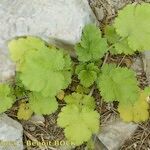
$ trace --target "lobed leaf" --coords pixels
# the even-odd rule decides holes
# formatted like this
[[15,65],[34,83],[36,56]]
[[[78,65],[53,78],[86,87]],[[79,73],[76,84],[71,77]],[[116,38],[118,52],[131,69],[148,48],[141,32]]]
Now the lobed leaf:
[[102,71],[98,78],[97,83],[98,87],[103,98],[106,102],[118,101],[124,103],[124,104],[133,103],[136,101],[137,101],[139,94],[139,89],[136,77],[135,78],[135,73],[131,70],[126,68],[116,67],[113,65],[107,64],[102,67]]
[[7,111],[7,109],[11,108],[14,102],[13,98],[11,96],[11,90],[8,84],[2,83],[0,83],[0,113],[2,113],[6,111]]
[[66,138],[71,142],[78,146],[79,145],[83,144],[82,143],[87,141],[90,140],[91,137],[93,133],[97,133],[99,129],[99,116],[98,112],[94,111],[95,110],[90,109],[87,107],[86,106],[81,109],[75,105],[73,104],[69,105],[65,106],[67,107],[62,108],[62,110],[58,117],[58,118],[57,122],[59,126],[65,128],[64,131]]
[[48,48],[45,46],[45,42],[39,38],[31,36],[26,36],[28,37],[24,37],[16,39],[11,40],[8,44],[8,48],[10,53],[10,55],[13,61],[17,63],[17,70],[21,69],[20,68],[20,65],[23,63],[25,55],[28,51],[32,51],[30,50],[36,51],[40,49],[43,50]]
[[31,91],[37,92],[41,92],[44,96],[48,97],[48,96],[52,97],[54,96],[63,89],[67,87],[71,82],[71,74],[72,76],[71,67],[71,60],[69,56],[69,55],[63,53],[63,50],[59,49],[59,50],[54,47],[46,46],[45,42],[42,40],[35,37],[32,37],[28,36],[30,37],[13,40],[9,43],[9,48],[12,54],[12,58],[19,66],[18,70],[20,74],[20,78],[25,88]]
[[18,113],[17,114],[17,118],[20,120],[26,120],[30,119],[31,115],[32,117],[33,112],[30,108],[28,103],[21,103],[19,106]]
[[79,107],[83,107],[81,106],[85,107],[85,106],[91,109],[95,109],[95,105],[94,98],[90,96],[83,94],[75,93],[71,93],[73,94],[68,95],[64,98],[65,102],[70,105],[73,104]]
[[139,122],[148,120],[149,116],[149,113],[148,108],[149,110],[149,105],[146,100],[147,100],[147,95],[143,92],[141,92],[141,94],[138,100],[139,101],[137,101],[133,104],[123,105],[125,104],[120,103],[118,107],[118,110],[120,114],[120,116],[124,121],[129,122],[133,121],[135,122]]
[[109,49],[110,53],[115,54],[124,54],[128,55],[129,53],[129,55],[134,54],[135,51],[129,47],[128,40],[126,38],[122,39],[121,38],[116,32],[115,28],[112,26],[106,26],[105,31],[105,36],[110,44],[113,45],[111,49],[110,50]]
[[120,10],[118,16],[115,20],[115,24],[114,25],[118,34],[122,37],[127,38],[128,43],[132,50],[133,49],[134,51],[138,50],[141,51],[145,50],[150,49],[150,41],[149,43],[150,35],[150,4],[146,3],[136,5],[134,4],[127,5],[124,9]]
[[99,68],[95,65],[93,64],[95,63],[91,63],[87,64],[79,64],[76,68],[76,74],[77,74],[81,84],[85,87],[86,87],[86,88],[91,86],[95,81],[97,79],[97,75],[99,71]]
[[96,61],[100,58],[102,58],[107,51],[107,42],[105,38],[102,38],[101,31],[93,24],[89,24],[84,27],[83,32],[80,43],[76,44],[75,48],[78,58],[79,61],[84,62],[92,61]]
[[35,112],[36,114],[43,115],[41,114],[45,115],[48,115],[55,112],[57,110],[58,106],[58,104],[55,97],[42,97],[44,96],[40,93],[34,93],[36,92],[32,93],[31,92],[29,99],[29,106],[33,112]]

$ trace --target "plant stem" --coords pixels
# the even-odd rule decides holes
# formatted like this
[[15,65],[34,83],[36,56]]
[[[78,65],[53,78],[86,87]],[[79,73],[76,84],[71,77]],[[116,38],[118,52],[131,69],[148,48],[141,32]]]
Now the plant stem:
[[108,51],[115,46],[115,44],[120,42],[127,38],[128,37],[123,37],[121,38],[116,42],[107,48],[109,49],[105,50]]
[[[128,37],[124,37],[122,38],[121,38],[115,43],[110,46],[109,47],[106,51],[108,51],[112,48],[114,47],[116,43],[118,43],[127,38]],[[107,52],[105,56],[105,58],[102,65],[103,66],[106,62],[109,55],[109,53]],[[124,59],[124,58],[123,57],[123,59]],[[122,63],[122,62],[121,61],[121,63]]]
[[93,86],[90,91],[89,96],[92,96],[93,92],[95,88],[95,86]]
[[109,55],[109,53],[106,53],[105,58],[103,62],[102,67],[107,61],[107,59]]
[[122,63],[126,56],[127,55],[124,55],[121,60],[117,67],[119,67]]

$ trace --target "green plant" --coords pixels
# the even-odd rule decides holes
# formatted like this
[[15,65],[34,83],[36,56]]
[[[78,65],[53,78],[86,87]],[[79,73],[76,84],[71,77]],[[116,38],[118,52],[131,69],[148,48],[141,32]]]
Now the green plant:
[[31,115],[32,117],[33,112],[30,107],[29,104],[29,103],[22,102],[19,106],[17,114],[17,118],[20,120],[26,120],[30,119]]
[[122,53],[127,55],[128,54],[132,54],[136,51],[143,51],[149,49],[150,45],[149,43],[150,35],[150,30],[149,26],[150,22],[150,4],[144,3],[143,3],[139,5],[132,4],[128,5],[123,9],[119,11],[118,16],[115,20],[114,25],[110,26],[107,26],[105,30],[106,37],[108,40],[108,42],[112,44],[112,48],[110,50],[111,53],[116,54],[120,54]]
[[32,92],[29,96],[29,105],[31,109],[32,110],[37,114],[42,114],[47,115],[45,114],[50,114],[56,111],[58,107],[58,104],[55,97],[45,97],[40,93]]
[[58,50],[54,47],[50,47],[46,46],[44,42],[40,39],[33,37],[26,37],[28,38],[23,38],[15,40],[13,40],[9,43],[9,47],[11,54],[12,59],[17,62],[16,63],[18,67],[19,65],[18,72],[20,72],[20,79],[25,87],[29,90],[32,91],[39,92],[45,96],[50,96],[50,97],[54,96],[62,89],[66,88],[69,84],[71,81],[71,62],[70,57],[66,54],[64,54],[62,50]]
[[117,101],[122,102],[124,105],[129,103],[133,103],[138,100],[139,94],[139,89],[137,80],[135,74],[132,70],[125,68],[120,67],[116,67],[116,65],[110,64],[105,64],[102,68],[97,81],[98,88],[103,98],[106,102]]
[[12,98],[11,96],[11,89],[8,84],[3,83],[5,84],[0,83],[0,113],[4,112],[8,109],[11,108],[14,102],[13,96]]
[[84,64],[79,64],[76,68],[76,74],[77,74],[81,84],[85,87],[89,87],[96,81],[99,70],[98,66],[94,65],[94,63],[88,63],[90,64],[82,63]]
[[81,39],[81,41],[77,44],[76,44],[75,48],[79,61],[84,62],[93,61],[97,61],[104,56],[104,55],[107,51],[107,40],[104,38],[102,38],[102,34],[100,30],[94,25],[92,24],[90,24],[84,27],[86,28],[83,29],[83,33]]
[[128,55],[134,54],[135,51],[131,48],[129,47],[128,43],[127,38],[121,38],[117,33],[114,26],[107,25],[105,29],[105,36],[110,44],[112,44],[112,45],[109,51],[113,54],[123,54],[127,55],[130,54]]
[[91,137],[93,133],[97,133],[99,129],[99,116],[98,112],[94,110],[95,108],[94,99],[93,97],[82,94],[74,93],[65,97],[65,102],[68,104],[64,107],[63,107],[58,117],[58,119],[57,121],[59,126],[65,128],[64,131],[65,135],[69,141],[73,142],[75,145],[79,145],[86,141],[90,140]]
[[[150,93],[150,88],[148,87],[143,90],[139,88],[135,73],[130,69],[125,67],[121,67],[115,64],[107,64],[107,57],[106,53],[130,55],[135,53],[137,51],[139,52],[150,49],[150,4],[143,3],[140,5],[131,4],[120,10],[115,20],[113,25],[107,25],[103,34],[95,25],[91,24],[85,26],[80,42],[75,45],[75,49],[77,54],[77,60],[73,63],[69,55],[63,50],[49,45],[39,38],[30,36],[14,39],[8,43],[11,58],[16,64],[16,77],[13,83],[4,84],[0,84],[0,111],[1,113],[9,109],[16,100],[22,100],[18,112],[18,118],[26,120],[34,113],[47,115],[56,111],[59,106],[56,97],[63,101],[64,98],[64,106],[58,116],[57,122],[60,127],[64,128],[64,133],[68,140],[76,145],[79,145],[90,140],[91,136],[99,131],[100,115],[95,109],[95,104],[94,99],[91,95],[95,87],[99,90],[103,100],[109,102],[118,101],[118,111],[122,119],[127,122],[132,121],[136,122],[145,121],[149,118],[149,105],[146,100]],[[77,75],[79,80],[76,90],[76,92],[65,96],[65,90],[72,81],[71,77],[73,72],[75,69],[75,75]],[[105,58],[103,62],[104,55]]]
[[13,39],[8,45],[10,52],[12,60],[16,61],[17,73],[17,80],[15,88],[16,92],[16,88],[22,90],[20,89],[25,89],[29,91],[30,91],[28,95],[29,99],[29,104],[31,108],[35,113],[42,114],[49,114],[57,110],[58,105],[55,96],[62,90],[60,89],[64,89],[70,84],[72,71],[71,70],[71,61],[70,56],[61,50],[51,46],[46,45],[46,43],[42,40],[36,37],[33,37],[29,36],[25,38]]
[[150,13],[150,4],[142,3],[144,4],[138,5],[133,5],[135,4],[129,5],[127,5],[124,9],[119,12],[118,16],[115,20],[114,26],[115,26],[116,31],[121,37],[126,38],[130,47],[135,51],[141,51],[149,49],[150,47],[149,38],[150,40],[150,27],[149,29],[150,21],[150,17],[149,19]]
[[136,122],[140,122],[148,120],[149,116],[149,110],[148,112],[149,106],[148,102],[147,104],[147,99],[148,95],[142,91],[140,94],[140,96],[138,100],[133,104],[124,105],[123,103],[119,103],[118,110],[120,114],[120,116],[124,121],[129,122],[133,121]]

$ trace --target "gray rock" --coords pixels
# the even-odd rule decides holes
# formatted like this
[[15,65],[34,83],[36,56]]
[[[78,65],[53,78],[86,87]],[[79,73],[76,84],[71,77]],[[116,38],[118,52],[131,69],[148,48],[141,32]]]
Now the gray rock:
[[9,79],[13,76],[15,75],[15,67],[14,63],[10,60],[7,49],[3,47],[2,50],[0,47],[0,82],[3,82]]
[[144,65],[144,70],[146,73],[148,83],[150,84],[150,51],[146,51],[142,53],[142,57]]
[[32,121],[38,123],[44,123],[45,121],[45,119],[43,115],[39,115],[35,114],[31,117],[30,121]]
[[137,129],[138,125],[133,123],[126,123],[120,120],[121,119],[117,119],[112,121],[105,123],[107,124],[103,124],[103,126],[99,135],[98,136],[98,137],[102,143],[106,146],[108,150],[118,150],[125,141],[126,140],[131,137],[131,136],[135,131]]
[[95,7],[95,12],[96,16],[99,21],[103,20],[104,16],[104,12],[103,7],[98,8],[100,7]]
[[144,66],[143,61],[141,57],[137,57],[133,59],[133,65],[132,63],[131,67],[136,73],[138,75],[142,74],[142,73],[144,70]]
[[23,133],[23,129],[21,125],[21,124],[7,116],[8,115],[3,114],[1,115],[0,116],[0,150],[23,150],[23,144],[22,139]]
[[0,81],[4,81],[11,77],[14,73],[15,68],[8,55],[7,44],[8,41],[15,37],[29,35],[39,36],[49,42],[50,41],[60,45],[60,46],[68,44],[71,45],[76,43],[80,38],[82,30],[85,24],[92,23],[96,23],[96,18],[91,10],[87,0],[30,0],[0,0],[0,51],[1,49],[0,56]]
[[100,140],[97,136],[98,135],[93,135],[91,139],[91,141],[90,139],[87,143],[87,145],[85,149],[86,150],[109,150],[107,148]]

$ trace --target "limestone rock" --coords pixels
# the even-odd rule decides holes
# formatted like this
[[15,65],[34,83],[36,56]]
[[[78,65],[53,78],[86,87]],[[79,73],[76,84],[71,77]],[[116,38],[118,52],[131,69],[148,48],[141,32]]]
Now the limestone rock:
[[121,146],[125,141],[126,140],[131,137],[131,136],[135,131],[137,129],[138,125],[133,123],[126,123],[120,120],[121,119],[117,119],[109,122],[106,123],[108,124],[103,124],[103,126],[99,135],[98,136],[98,137],[102,143],[106,146],[108,150],[119,150],[119,149]]
[[23,150],[23,144],[22,139],[23,133],[23,129],[21,125],[21,124],[7,116],[8,115],[3,114],[1,115],[0,116],[0,150]]
[[133,62],[131,66],[131,70],[132,68],[136,73],[137,75],[141,75],[142,74],[144,70],[144,66],[143,63],[142,58],[138,56],[139,57],[133,58]]
[[91,10],[87,0],[30,0],[0,0],[0,58],[0,81],[5,81],[10,77],[14,75],[15,68],[13,63],[11,62],[9,56],[8,58],[7,42],[13,38],[21,36],[30,35],[38,36],[44,39],[49,42],[50,41],[56,44],[60,44],[65,43],[71,45],[76,43],[80,38],[82,30],[85,24],[92,23],[96,23],[96,19]]

